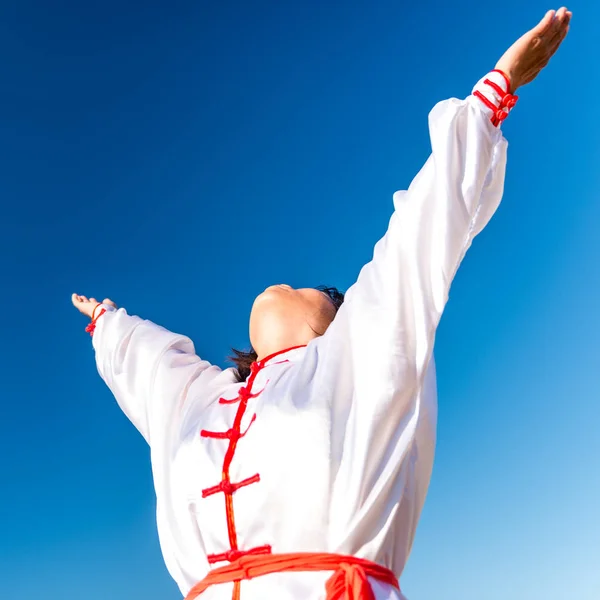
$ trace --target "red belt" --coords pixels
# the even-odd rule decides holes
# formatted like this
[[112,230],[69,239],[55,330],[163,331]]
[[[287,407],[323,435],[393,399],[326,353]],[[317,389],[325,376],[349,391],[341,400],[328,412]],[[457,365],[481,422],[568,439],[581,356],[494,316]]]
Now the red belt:
[[351,556],[323,553],[289,553],[287,554],[245,555],[225,566],[214,569],[201,581],[190,590],[185,600],[193,600],[213,585],[234,582],[233,600],[239,600],[239,589],[241,581],[273,573],[287,572],[334,571],[333,575],[326,581],[326,600],[376,600],[367,578],[371,577],[383,583],[399,588],[398,580],[392,571],[373,562]]

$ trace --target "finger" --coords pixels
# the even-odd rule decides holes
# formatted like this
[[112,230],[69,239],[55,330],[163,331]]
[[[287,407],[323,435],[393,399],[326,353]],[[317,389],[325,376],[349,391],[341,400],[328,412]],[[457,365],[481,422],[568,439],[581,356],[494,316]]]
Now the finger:
[[94,304],[98,304],[98,302],[95,298],[91,298],[90,297],[89,302]]
[[539,23],[532,29],[532,33],[536,36],[541,36],[545,34],[549,31],[552,26],[555,14],[555,10],[549,10],[545,15]]
[[565,38],[569,30],[569,23],[567,23],[563,28],[561,31],[559,36],[557,36],[558,38],[558,44],[560,45]]
[[73,293],[71,297],[72,302],[75,306],[81,302],[80,297],[78,294]]
[[568,18],[566,8],[562,7],[557,13],[555,17],[553,25],[553,29],[555,32],[559,32],[563,29]]
[[558,36],[562,35],[569,26],[572,13],[566,10],[560,15],[562,16],[556,18],[557,23],[556,28],[553,33],[554,36]]
[[561,7],[557,10],[555,15],[555,19],[562,19],[566,15],[567,9],[565,6]]
[[544,36],[546,40],[551,40],[560,35],[563,27],[566,16],[566,9],[561,8],[556,14],[554,18],[550,28],[545,32]]
[[559,33],[559,34],[555,36],[549,41],[548,46],[548,52],[553,55],[564,40],[569,30],[569,25],[567,24]]
[[550,37],[545,40],[545,44],[548,50],[551,51],[555,50],[564,38],[566,34],[566,29],[561,29]]
[[89,301],[87,297],[82,295],[81,297],[80,295],[80,302],[87,303]]

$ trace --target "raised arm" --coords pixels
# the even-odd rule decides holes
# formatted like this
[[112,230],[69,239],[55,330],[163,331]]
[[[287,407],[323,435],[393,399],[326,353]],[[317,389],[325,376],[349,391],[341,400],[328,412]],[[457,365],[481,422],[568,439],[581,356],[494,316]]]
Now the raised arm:
[[474,238],[486,225],[499,205],[503,192],[507,145],[499,126],[517,100],[510,92],[533,79],[556,50],[567,32],[570,14],[566,9],[548,13],[538,25],[513,44],[497,64],[497,69],[480,80],[466,100],[451,99],[440,103],[431,110],[429,121],[432,155],[406,191],[394,194],[394,210],[386,234],[375,246],[373,258],[362,270],[357,281],[348,291],[345,302],[324,336],[314,342],[318,355],[315,391],[322,396],[325,390],[334,390],[333,427],[337,447],[347,482],[341,486],[340,497],[355,498],[360,502],[375,490],[386,468],[397,469],[402,463],[402,453],[410,449],[420,414],[430,409],[419,404],[419,391],[423,387],[432,355],[436,330],[446,303],[453,278]]
[[157,438],[170,435],[169,429],[176,426],[185,404],[190,398],[190,389],[195,400],[199,391],[221,373],[220,369],[201,359],[196,355],[192,341],[187,337],[173,333],[149,321],[130,315],[123,309],[118,309],[113,302],[107,299],[100,303],[94,299],[73,295],[73,304],[92,321],[86,330],[92,335],[98,370],[124,412],[144,437],[149,444],[153,445]]
[[[364,423],[374,425],[371,413],[383,411],[380,417],[394,420],[394,412],[399,417],[421,384],[432,353],[436,329],[447,301],[452,280],[473,239],[486,225],[498,207],[503,192],[507,144],[495,122],[499,109],[491,109],[474,94],[463,100],[451,99],[437,104],[428,116],[432,153],[407,190],[396,192],[393,198],[394,209],[386,234],[375,246],[372,260],[362,268],[356,283],[348,290],[345,301],[325,335],[318,340],[321,378],[336,377],[340,370],[351,369],[353,404],[352,408]],[[495,89],[484,81],[490,81],[505,92],[508,86],[502,74],[491,72],[476,85],[474,92],[494,103]]]

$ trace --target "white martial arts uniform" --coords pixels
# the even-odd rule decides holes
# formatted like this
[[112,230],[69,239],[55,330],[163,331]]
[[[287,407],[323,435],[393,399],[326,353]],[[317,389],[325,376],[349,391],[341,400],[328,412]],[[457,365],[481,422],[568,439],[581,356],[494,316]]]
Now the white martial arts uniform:
[[[149,443],[157,500],[158,531],[166,565],[184,595],[213,568],[223,565],[245,552],[330,552],[359,556],[384,565],[400,576],[408,556],[429,483],[434,453],[437,403],[432,353],[436,329],[456,270],[474,238],[490,220],[502,197],[507,143],[489,119],[493,112],[473,94],[464,101],[453,99],[436,104],[429,117],[432,154],[407,191],[397,192],[388,231],[375,247],[373,260],[364,267],[327,332],[304,347],[287,351],[268,360],[243,398],[245,384],[236,382],[232,369],[222,370],[198,357],[190,340],[111,306],[97,321],[93,339],[99,371],[123,410]],[[324,584],[331,572],[275,573],[241,582],[241,597],[250,600],[314,600],[324,597]],[[230,600],[233,583],[213,586],[202,595],[203,600]],[[371,580],[377,600],[404,598],[391,586]],[[498,102],[498,96],[482,79],[475,88]],[[506,90],[504,78],[493,72],[487,76]]]

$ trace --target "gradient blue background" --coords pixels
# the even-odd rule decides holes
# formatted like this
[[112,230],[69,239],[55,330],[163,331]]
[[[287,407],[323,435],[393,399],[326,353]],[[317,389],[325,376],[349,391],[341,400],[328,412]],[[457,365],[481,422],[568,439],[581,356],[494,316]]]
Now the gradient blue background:
[[[200,2],[188,0],[92,3],[23,1],[0,3],[0,264],[2,311],[0,362],[0,597],[23,600],[175,600],[180,597],[162,562],[154,522],[154,499],[147,446],[119,410],[96,373],[85,321],[70,305],[71,292],[112,298],[132,311],[192,337],[203,357],[222,365],[231,345],[245,346],[250,302],[268,284],[286,282],[299,287],[325,283],[348,288],[388,225],[393,190],[406,188],[428,155],[427,113],[438,99],[466,95],[510,43],[553,6],[539,0],[494,2]],[[533,85],[521,90],[521,100],[504,128],[510,143],[505,199],[492,224],[475,243],[457,277],[437,341],[440,410],[438,450],[430,492],[402,584],[410,600],[598,600],[600,596],[599,302],[600,126],[598,119],[598,2],[574,1],[572,33],[550,66]]]

